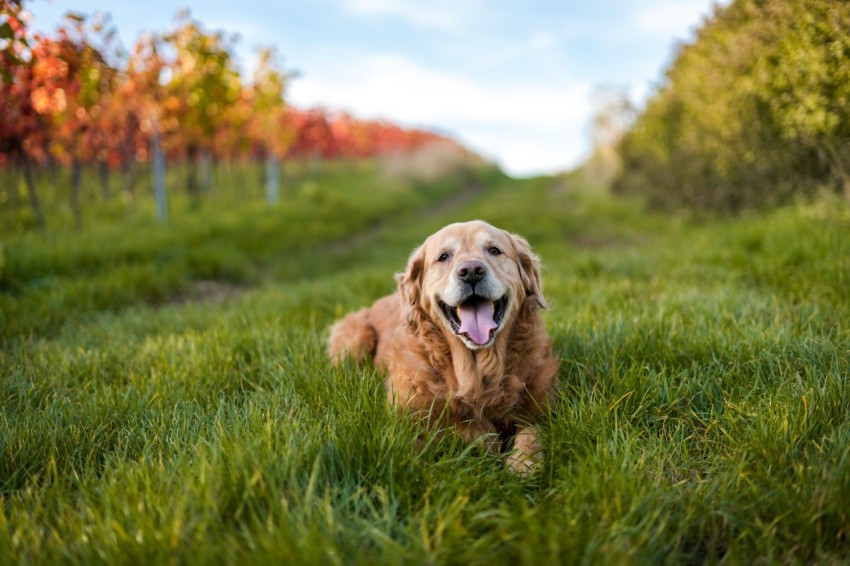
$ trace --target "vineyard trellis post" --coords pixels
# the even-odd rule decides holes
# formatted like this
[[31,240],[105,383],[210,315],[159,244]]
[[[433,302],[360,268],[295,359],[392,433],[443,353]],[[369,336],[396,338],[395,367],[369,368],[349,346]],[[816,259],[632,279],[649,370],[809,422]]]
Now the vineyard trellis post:
[[160,137],[158,127],[154,127],[151,142],[151,150],[153,162],[153,179],[154,193],[156,204],[156,212],[157,220],[164,224],[167,220],[167,198],[165,182],[165,160],[160,141]]
[[268,204],[273,205],[277,204],[279,200],[280,163],[278,159],[274,154],[270,153],[267,158],[266,163],[266,195]]

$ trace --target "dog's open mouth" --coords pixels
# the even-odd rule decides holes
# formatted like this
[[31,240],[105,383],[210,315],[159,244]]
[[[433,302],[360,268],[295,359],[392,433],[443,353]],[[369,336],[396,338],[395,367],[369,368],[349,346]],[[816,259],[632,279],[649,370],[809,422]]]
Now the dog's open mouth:
[[443,302],[439,302],[440,307],[448,320],[454,333],[466,339],[479,346],[484,346],[491,340],[499,328],[507,309],[508,299],[507,294],[500,299],[493,301],[474,294],[455,307],[450,306]]

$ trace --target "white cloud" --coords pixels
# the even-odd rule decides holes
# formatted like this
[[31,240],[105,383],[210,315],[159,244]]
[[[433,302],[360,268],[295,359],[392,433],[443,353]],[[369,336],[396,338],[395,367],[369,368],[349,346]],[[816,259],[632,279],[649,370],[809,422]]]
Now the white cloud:
[[555,130],[531,128],[520,124],[508,124],[495,128],[478,130],[470,127],[461,137],[462,141],[470,147],[480,152],[483,156],[499,163],[506,172],[516,176],[526,176],[563,171],[578,165],[588,152],[588,144],[583,126]]
[[529,47],[536,51],[541,51],[550,49],[556,45],[559,40],[555,34],[548,32],[539,32],[531,37],[528,41]]
[[360,60],[322,64],[320,73],[309,73],[292,84],[291,99],[298,106],[323,105],[333,109],[347,109],[361,117],[384,118],[408,125],[438,127],[451,132],[477,150],[499,162],[512,174],[522,175],[562,169],[583,152],[586,135],[586,122],[590,113],[590,85],[578,83],[566,88],[557,88],[548,83],[496,85],[477,82],[468,76],[424,67],[411,60],[391,55],[372,55]]
[[[706,17],[712,13],[712,7],[703,0],[662,0],[657,2],[643,4],[635,19],[635,24],[638,31],[648,33],[680,38],[684,38],[697,29]],[[723,4],[728,3],[728,0],[723,0]]]
[[345,11],[355,16],[378,18],[383,17],[395,19],[421,27],[435,29],[442,31],[457,31],[463,28],[470,14],[469,7],[453,2],[442,0],[433,0],[429,2],[421,2],[414,0],[338,0]]

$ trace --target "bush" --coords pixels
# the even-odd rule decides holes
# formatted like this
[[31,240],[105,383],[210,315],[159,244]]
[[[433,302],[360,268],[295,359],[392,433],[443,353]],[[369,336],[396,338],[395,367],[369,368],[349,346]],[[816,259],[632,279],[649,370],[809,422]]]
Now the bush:
[[699,31],[694,43],[682,46],[662,86],[619,145],[624,168],[614,183],[615,192],[644,195],[652,206],[729,210],[777,205],[825,188],[850,196],[850,64],[850,3],[825,0],[737,0],[725,8],[717,8]]

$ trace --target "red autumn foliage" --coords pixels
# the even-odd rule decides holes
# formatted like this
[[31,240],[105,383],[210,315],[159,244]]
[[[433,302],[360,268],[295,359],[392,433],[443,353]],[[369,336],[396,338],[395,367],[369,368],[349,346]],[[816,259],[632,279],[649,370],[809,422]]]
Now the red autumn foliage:
[[35,162],[107,162],[112,166],[149,161],[148,143],[155,128],[162,134],[170,161],[185,159],[203,147],[217,160],[260,159],[271,153],[281,158],[363,158],[391,152],[405,152],[445,138],[427,131],[403,128],[384,121],[357,119],[348,114],[316,109],[298,110],[285,104],[285,89],[290,76],[278,70],[272,50],[265,51],[251,82],[246,84],[237,72],[231,51],[234,43],[220,32],[208,32],[197,22],[182,15],[174,32],[140,37],[130,56],[116,57],[109,43],[113,34],[98,17],[90,24],[86,17],[71,13],[53,36],[29,33],[18,4],[6,4],[0,22],[11,39],[0,39],[0,63],[8,72],[0,82],[0,165],[19,154]]

